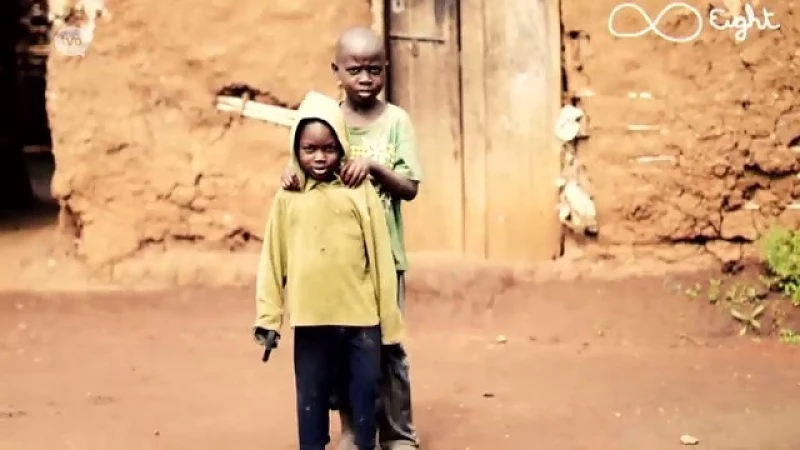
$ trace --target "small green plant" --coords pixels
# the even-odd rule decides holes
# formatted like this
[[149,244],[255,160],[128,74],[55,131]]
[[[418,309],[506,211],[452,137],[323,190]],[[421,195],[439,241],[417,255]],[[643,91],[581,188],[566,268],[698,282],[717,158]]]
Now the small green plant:
[[772,276],[769,284],[778,288],[782,293],[788,297],[795,306],[800,306],[800,232],[776,226],[769,229],[762,238],[761,246],[762,256],[768,270]]
[[780,332],[780,340],[785,343],[793,345],[800,345],[800,333],[794,331],[790,329],[782,329]]

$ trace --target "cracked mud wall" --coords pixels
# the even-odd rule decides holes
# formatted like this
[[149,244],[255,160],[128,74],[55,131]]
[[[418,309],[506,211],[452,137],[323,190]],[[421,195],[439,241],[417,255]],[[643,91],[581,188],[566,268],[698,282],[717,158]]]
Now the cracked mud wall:
[[310,87],[333,95],[338,91],[328,67],[337,35],[347,26],[371,23],[368,2],[301,0],[289,2],[213,2],[137,0],[108,1],[111,20],[98,20],[95,40],[85,58],[51,54],[48,99],[58,169],[52,187],[62,203],[62,226],[74,232],[75,253],[95,267],[108,266],[142,250],[178,246],[187,241],[202,248],[236,248],[258,243],[267,209],[287,158],[288,129],[252,119],[232,119],[214,109],[214,93],[225,85],[239,81],[269,92],[286,105],[296,105]]
[[[781,23],[778,31],[751,29],[745,41],[737,43],[732,30],[718,31],[708,26],[709,7],[726,7],[722,2],[692,2],[704,16],[705,26],[699,38],[689,43],[670,43],[651,33],[637,38],[621,39],[609,35],[608,16],[619,0],[562,0],[562,17],[565,35],[565,66],[568,88],[588,117],[588,138],[579,143],[577,154],[589,173],[600,222],[599,242],[604,244],[715,243],[753,241],[773,221],[792,226],[800,226],[800,212],[788,208],[800,195],[798,154],[800,150],[800,11],[793,1],[751,2],[758,14],[764,6],[774,13],[773,23]],[[695,17],[675,11],[664,16],[659,28],[673,36],[689,36],[696,29]],[[647,24],[632,10],[620,12],[614,22],[618,31],[636,32]],[[669,2],[650,0],[637,2],[654,18]],[[629,131],[628,126],[646,125],[647,131]],[[632,97],[631,92],[648,94]],[[644,163],[641,157],[653,157]]]
[[[93,266],[105,266],[144,249],[157,250],[190,242],[193,247],[232,248],[257,244],[266,211],[286,159],[287,129],[254,120],[232,120],[213,109],[213,94],[224,85],[240,82],[265,90],[285,104],[296,104],[309,86],[332,94],[337,91],[328,67],[334,39],[345,26],[371,21],[368,2],[303,0],[287,3],[204,4],[182,0],[169,2],[119,0],[109,2],[110,21],[99,20],[94,42],[87,58],[68,58],[55,53],[50,57],[48,102],[58,169],[53,186],[65,210],[63,226],[75,233],[75,252]],[[768,2],[782,28],[777,32],[752,30],[745,43],[735,44],[732,32],[719,32],[707,26],[696,42],[675,45],[651,35],[633,39],[615,39],[607,31],[607,17],[617,0],[562,0],[568,87],[573,94],[589,89],[597,94],[578,103],[589,115],[589,138],[578,143],[578,154],[590,177],[600,219],[600,243],[623,244],[752,240],[772,219],[794,225],[800,213],[785,209],[800,193],[796,175],[797,161],[790,145],[800,133],[800,38],[797,7],[791,2]],[[691,18],[667,15],[662,22],[666,31],[686,35],[693,31]],[[620,28],[635,31],[645,24],[634,14],[620,15]],[[644,0],[638,3],[654,17],[668,2]],[[638,163],[639,156],[674,156],[675,162]],[[630,124],[661,125],[664,131],[627,131]],[[631,92],[651,92],[653,99],[628,99]]]

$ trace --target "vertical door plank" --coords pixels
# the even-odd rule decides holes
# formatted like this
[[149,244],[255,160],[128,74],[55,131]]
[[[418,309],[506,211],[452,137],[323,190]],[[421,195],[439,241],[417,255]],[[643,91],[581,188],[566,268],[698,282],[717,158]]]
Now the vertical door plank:
[[555,182],[558,175],[559,156],[554,150],[552,124],[553,100],[561,94],[555,86],[549,20],[547,0],[509,0],[485,9],[486,48],[492,50],[486,54],[487,118],[487,210],[488,232],[487,255],[490,260],[523,261],[553,258],[558,251],[560,231],[556,212],[557,190]]
[[468,255],[480,258],[487,257],[487,235],[486,158],[487,134],[485,67],[486,50],[484,32],[485,28],[484,17],[485,0],[461,0],[461,67],[462,89],[462,115],[463,133],[465,210],[464,214],[465,240],[465,251]]

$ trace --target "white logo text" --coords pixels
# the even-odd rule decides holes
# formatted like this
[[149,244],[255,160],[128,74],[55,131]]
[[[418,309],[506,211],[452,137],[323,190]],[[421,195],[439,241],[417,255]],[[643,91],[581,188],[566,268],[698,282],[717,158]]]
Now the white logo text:
[[[704,26],[703,16],[698,9],[684,2],[673,2],[668,5],[653,19],[638,5],[634,3],[623,3],[616,6],[611,12],[608,19],[608,30],[611,35],[620,38],[630,38],[639,37],[647,33],[652,32],[663,39],[670,42],[681,43],[689,42],[698,38],[702,31]],[[743,42],[747,37],[749,30],[755,27],[762,31],[767,30],[780,30],[780,24],[771,22],[775,14],[766,8],[762,8],[762,15],[760,19],[751,5],[747,4],[744,8],[744,14],[734,14],[726,9],[714,8],[709,13],[709,25],[717,31],[735,30],[734,37],[737,42]],[[697,20],[696,29],[691,34],[681,37],[671,36],[665,33],[659,28],[659,24],[665,15],[675,9],[680,9],[689,14],[693,15]],[[631,9],[637,12],[647,23],[646,27],[636,32],[621,33],[613,26],[617,13],[626,9]]]
[[66,26],[57,31],[54,36],[53,41],[56,50],[66,56],[85,56],[87,50],[93,37],[90,29],[82,27]]

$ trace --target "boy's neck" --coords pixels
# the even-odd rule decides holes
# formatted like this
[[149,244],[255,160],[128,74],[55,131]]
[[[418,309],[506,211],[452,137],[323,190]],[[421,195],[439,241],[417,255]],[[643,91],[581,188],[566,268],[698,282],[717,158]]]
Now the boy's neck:
[[332,172],[323,177],[316,177],[309,173],[306,173],[306,181],[318,184],[323,183],[331,183],[337,180],[337,174],[334,170]]
[[385,108],[386,104],[381,100],[377,98],[370,102],[366,103],[360,103],[353,102],[347,97],[344,102],[344,111],[349,120],[350,124],[355,125],[367,125],[371,123],[381,115]]

